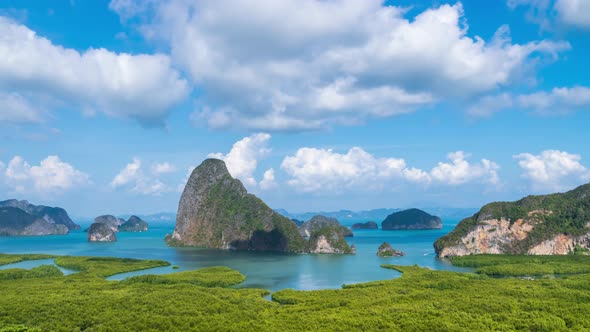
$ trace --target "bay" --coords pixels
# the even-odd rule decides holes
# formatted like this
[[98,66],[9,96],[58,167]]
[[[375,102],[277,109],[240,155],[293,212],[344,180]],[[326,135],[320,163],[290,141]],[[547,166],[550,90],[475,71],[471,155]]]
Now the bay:
[[[86,233],[82,231],[74,231],[67,235],[16,237],[0,237],[0,253],[43,253],[61,255],[90,256],[106,256],[143,259],[158,259],[170,262],[172,266],[134,272],[112,276],[110,280],[120,280],[130,276],[151,273],[161,274],[214,266],[227,266],[243,273],[248,279],[238,287],[250,287],[263,288],[272,291],[288,288],[300,290],[329,289],[339,288],[344,284],[348,284],[395,278],[401,276],[398,272],[380,267],[381,264],[416,265],[438,270],[466,271],[436,257],[432,244],[436,239],[452,230],[456,226],[457,221],[446,221],[440,230],[395,231],[373,230],[354,230],[354,237],[346,239],[357,248],[357,255],[312,255],[248,252],[191,248],[177,248],[165,246],[164,237],[175,229],[172,225],[152,226],[149,231],[141,233],[117,233],[118,241],[111,243],[91,243],[87,241]],[[394,257],[384,258],[376,256],[377,249],[382,242],[388,242],[396,249],[406,252],[405,257]],[[32,268],[44,262],[24,262],[14,267]],[[352,223],[362,221],[349,220],[345,225],[349,227]]]

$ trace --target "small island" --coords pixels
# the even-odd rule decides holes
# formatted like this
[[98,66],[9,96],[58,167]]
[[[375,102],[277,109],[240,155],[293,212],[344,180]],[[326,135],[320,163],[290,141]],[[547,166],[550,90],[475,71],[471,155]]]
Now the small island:
[[378,249],[377,256],[384,257],[400,257],[405,255],[405,253],[404,252],[393,249],[391,245],[387,242],[383,242],[379,247]]
[[132,215],[128,220],[119,226],[119,231],[122,232],[144,232],[148,230],[148,223],[143,220],[140,218],[134,215]]
[[88,241],[93,242],[113,242],[117,241],[116,232],[143,232],[148,230],[148,223],[144,221],[140,218],[134,215],[133,215],[126,221],[123,219],[110,215],[103,215],[95,218],[94,222],[87,231],[88,233]]
[[369,222],[361,223],[357,223],[353,224],[351,228],[354,229],[378,229],[378,225],[376,222],[372,221],[367,221]]
[[239,179],[233,178],[222,160],[210,158],[205,160],[191,173],[180,199],[175,229],[172,235],[166,236],[166,243],[171,246],[188,246],[208,248],[255,251],[268,251],[298,253],[315,253],[348,254],[353,252],[344,238],[353,236],[352,231],[339,223],[336,219],[323,216],[316,216],[298,227],[297,222],[290,219],[269,208],[262,200],[247,191]]
[[429,214],[421,210],[415,208],[393,213],[382,222],[382,230],[417,230],[438,229],[442,228],[442,222],[440,218]]
[[356,254],[356,247],[350,247],[344,238],[354,236],[351,230],[341,224],[337,219],[323,216],[322,215],[318,215],[303,224],[300,228],[300,232],[303,237],[308,239],[308,246],[307,250],[309,253],[322,254]]
[[105,223],[93,223],[88,230],[88,242],[116,242],[117,240],[116,233],[111,226]]

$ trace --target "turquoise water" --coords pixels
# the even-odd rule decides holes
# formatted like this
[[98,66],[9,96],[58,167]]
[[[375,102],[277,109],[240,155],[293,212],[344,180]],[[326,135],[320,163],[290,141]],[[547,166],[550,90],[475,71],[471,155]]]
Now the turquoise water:
[[[330,288],[340,288],[342,284],[348,284],[394,278],[400,275],[397,271],[380,268],[380,264],[417,265],[439,270],[462,270],[436,258],[432,245],[436,239],[452,230],[456,224],[447,222],[441,230],[407,231],[355,230],[354,237],[347,239],[350,244],[355,244],[357,248],[357,255],[300,255],[246,252],[188,248],[172,248],[165,245],[164,236],[173,231],[173,226],[152,227],[147,233],[118,233],[118,242],[110,243],[89,243],[84,232],[76,231],[66,235],[31,237],[0,237],[0,253],[41,253],[65,255],[111,256],[144,259],[162,259],[180,267],[177,271],[167,267],[129,273],[110,277],[114,280],[122,279],[128,276],[147,273],[165,273],[219,265],[231,267],[246,275],[247,279],[240,287],[257,287],[274,291],[287,288],[306,290]],[[407,256],[385,258],[377,257],[376,252],[379,245],[385,241],[389,242],[394,248],[405,252]],[[16,263],[11,266],[28,268],[39,265],[41,261]]]

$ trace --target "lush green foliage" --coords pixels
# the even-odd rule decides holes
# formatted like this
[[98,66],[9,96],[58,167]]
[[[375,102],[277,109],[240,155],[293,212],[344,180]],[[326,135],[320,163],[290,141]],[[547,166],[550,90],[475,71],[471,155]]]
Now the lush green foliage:
[[515,255],[474,255],[470,256],[452,257],[450,259],[453,264],[457,266],[470,267],[476,268],[477,273],[493,276],[532,276],[555,275],[565,275],[590,273],[590,256],[580,255],[556,256],[537,256]]
[[55,258],[55,264],[64,268],[89,273],[101,277],[108,277],[116,274],[170,265],[168,262],[157,260],[141,260],[124,258],[102,257],[68,256],[64,256]]
[[[202,206],[206,206],[201,217],[208,221],[210,225],[206,232],[195,232],[193,242],[199,246],[218,248],[224,247],[229,239],[243,239],[236,241],[232,241],[231,246],[239,249],[296,252],[303,252],[305,244],[303,238],[299,235],[297,227],[291,220],[273,211],[261,200],[254,195],[245,193],[242,184],[227,174],[224,178],[218,181],[210,187]],[[182,244],[168,237],[168,244],[176,246]],[[266,224],[272,224],[273,231],[267,231]]]
[[207,287],[227,287],[236,285],[242,283],[246,278],[239,272],[229,268],[221,266],[217,267],[210,267],[198,270],[181,272],[165,275],[144,275],[128,278],[123,281],[123,283],[132,284],[140,283],[170,285],[184,283],[197,285]]
[[0,280],[9,280],[29,278],[38,278],[59,277],[64,276],[60,269],[53,265],[42,265],[37,267],[36,267],[29,270],[16,268],[14,269],[8,269],[0,270]]
[[429,214],[416,208],[395,212],[386,217],[382,224],[382,229],[386,230],[409,229],[434,229],[442,227],[442,222],[440,218]]
[[8,264],[17,263],[23,261],[29,260],[33,260],[48,259],[56,257],[57,256],[52,255],[40,254],[4,254],[0,253],[0,265],[4,265]]
[[308,251],[316,247],[318,241],[322,236],[325,237],[328,242],[332,248],[337,249],[341,253],[347,254],[351,254],[352,250],[342,234],[342,230],[343,226],[339,225],[324,225],[323,227],[312,230],[309,240],[307,241]]
[[4,326],[0,326],[0,332],[41,332],[41,330],[36,328],[29,328],[23,325],[8,325]]
[[[529,280],[509,278],[493,278],[478,274],[435,271],[418,267],[384,266],[403,273],[402,278],[346,286],[339,290],[304,291],[284,290],[274,293],[272,302],[263,298],[267,291],[255,289],[239,289],[216,287],[204,287],[196,284],[216,286],[232,284],[244,279],[238,272],[220,267],[153,277],[135,277],[120,282],[108,281],[96,276],[113,269],[87,267],[97,264],[85,257],[80,264],[89,272],[76,275],[38,279],[0,280],[0,329],[10,327],[7,331],[25,331],[24,326],[54,331],[156,331],[222,330],[227,331],[340,331],[363,330],[412,331],[454,331],[509,330],[537,331],[590,330],[590,274],[581,274],[564,278]],[[471,257],[456,263],[465,266],[488,267],[505,264],[522,265],[535,257]],[[557,263],[583,264],[585,259],[574,255],[561,258],[541,258],[549,265]],[[110,263],[117,266],[117,258]]]
[[[461,221],[453,231],[437,240],[434,245],[438,253],[445,247],[458,244],[461,238],[480,221],[488,219],[507,219],[513,222],[523,218],[527,218],[540,221],[528,235],[525,239],[513,247],[513,253],[526,253],[527,249],[558,234],[566,234],[579,235],[588,231],[587,223],[590,219],[590,184],[586,184],[566,193],[560,193],[548,195],[529,196],[515,202],[496,202],[485,205],[477,214]],[[531,216],[527,215],[533,211],[544,211],[548,213],[537,213]]]

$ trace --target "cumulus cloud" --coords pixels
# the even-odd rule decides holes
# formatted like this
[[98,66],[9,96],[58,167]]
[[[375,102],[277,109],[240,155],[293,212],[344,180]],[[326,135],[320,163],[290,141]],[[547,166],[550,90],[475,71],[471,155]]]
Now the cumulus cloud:
[[15,156],[10,161],[6,167],[0,162],[0,172],[5,168],[4,175],[4,179],[7,185],[14,191],[18,193],[30,193],[42,195],[56,194],[60,194],[79,186],[89,184],[89,175],[78,170],[68,163],[64,162],[57,156],[49,156],[45,159],[41,161],[39,165],[32,166],[20,156]]
[[103,113],[109,116],[131,118],[147,125],[161,124],[172,106],[186,98],[189,91],[188,84],[172,66],[169,57],[161,54],[149,55],[144,54],[134,55],[123,53],[118,54],[105,49],[91,49],[81,52],[54,44],[46,38],[40,36],[25,26],[0,16],[0,81],[0,106],[5,106],[8,112],[3,112],[0,121],[36,122],[40,121],[39,105],[45,105],[48,99],[60,105],[83,110],[86,114]]
[[263,175],[263,179],[262,179],[259,184],[261,189],[264,190],[268,190],[276,188],[278,185],[276,182],[273,168],[269,168]]
[[268,142],[272,136],[266,133],[258,133],[247,137],[235,143],[227,154],[219,153],[213,153],[209,154],[209,158],[216,158],[225,161],[228,170],[232,176],[239,179],[251,188],[256,186],[257,182],[254,177],[254,173],[257,167],[259,159],[264,158],[271,151],[268,147]]
[[[146,174],[142,169],[142,161],[138,158],[134,158],[132,162],[126,165],[113,179],[110,184],[111,187],[115,189],[124,187],[128,188],[133,192],[145,195],[160,195],[163,193],[172,190],[157,177],[157,176],[163,173],[162,170],[169,170],[173,167],[167,163],[158,164],[152,165],[152,174]],[[163,165],[169,165],[164,167]]]
[[564,151],[554,150],[545,150],[538,155],[534,155],[530,153],[522,153],[513,156],[518,160],[518,164],[522,170],[522,177],[529,180],[534,190],[541,191],[556,191],[565,190],[590,180],[590,170],[581,164],[581,156],[577,154],[572,154]]
[[450,161],[450,163],[439,162],[437,166],[431,170],[430,174],[433,180],[452,185],[457,185],[478,180],[479,181],[496,185],[499,183],[499,178],[497,172],[499,166],[495,163],[486,159],[482,159],[480,163],[475,164],[471,164],[465,159],[469,156],[462,151],[459,151],[450,153],[446,156]]
[[529,74],[535,58],[548,55],[554,57],[561,51],[569,48],[569,44],[544,40],[518,44],[512,43],[507,26],[500,27],[494,37],[487,41],[477,37],[469,37],[462,4],[446,5],[426,10],[412,18],[406,18],[407,12],[404,8],[383,5],[383,0],[283,0],[237,0],[207,1],[173,0],[164,2],[150,1],[112,0],[110,7],[125,20],[134,19],[143,20],[139,30],[148,38],[169,44],[173,62],[188,73],[193,83],[204,91],[191,120],[216,128],[243,127],[258,130],[300,130],[320,128],[337,124],[355,124],[370,118],[391,116],[412,111],[446,99],[476,96],[513,83],[514,78]]
[[299,191],[308,192],[339,192],[347,189],[380,190],[398,183],[444,184],[449,185],[458,185],[470,182],[477,182],[495,184],[499,182],[497,171],[500,166],[484,158],[480,163],[471,164],[466,160],[468,156],[464,152],[460,151],[449,154],[450,163],[440,163],[429,172],[413,167],[409,167],[404,159],[394,158],[378,158],[358,147],[354,147],[345,153],[337,153],[330,149],[304,148],[299,149],[293,156],[288,156],[282,161],[281,168],[292,178],[287,182]]

